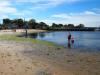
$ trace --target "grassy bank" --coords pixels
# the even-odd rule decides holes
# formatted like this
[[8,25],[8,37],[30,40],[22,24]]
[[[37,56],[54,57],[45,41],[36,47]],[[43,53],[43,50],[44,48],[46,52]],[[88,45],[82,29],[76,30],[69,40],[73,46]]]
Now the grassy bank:
[[53,46],[57,46],[57,45],[51,42],[44,41],[31,38],[19,37],[18,37],[15,35],[0,35],[0,41],[9,41],[22,42],[27,42],[35,44],[43,44]]

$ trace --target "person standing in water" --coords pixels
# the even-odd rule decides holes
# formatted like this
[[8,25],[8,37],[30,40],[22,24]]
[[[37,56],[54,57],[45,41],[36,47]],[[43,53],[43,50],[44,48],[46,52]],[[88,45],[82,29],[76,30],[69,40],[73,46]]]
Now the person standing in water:
[[68,38],[68,42],[70,42],[71,38],[71,34],[69,32]]
[[73,49],[74,47],[74,37],[72,36],[71,41],[71,45]]
[[74,37],[70,34],[72,33],[69,33],[68,38],[68,48],[70,48],[74,46],[73,43],[74,45]]
[[71,48],[71,34],[69,32],[68,39],[68,48]]
[[72,36],[71,40],[71,43],[74,44],[74,38]]

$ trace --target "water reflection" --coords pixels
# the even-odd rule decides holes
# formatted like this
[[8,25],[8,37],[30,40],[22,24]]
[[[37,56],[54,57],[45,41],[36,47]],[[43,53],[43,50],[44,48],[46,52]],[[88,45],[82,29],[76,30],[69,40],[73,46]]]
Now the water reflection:
[[71,48],[71,44],[72,43],[68,42],[68,48]]
[[32,33],[28,34],[29,39],[30,38],[35,38],[33,39],[39,38],[37,37],[44,38],[45,36],[45,34],[43,33]]
[[70,48],[74,48],[74,44],[73,40],[69,40],[71,41],[68,41],[67,47]]
[[36,33],[30,33],[32,34],[28,34],[28,37],[36,39],[38,36],[38,34]]
[[45,36],[45,34],[43,33],[38,33],[38,34],[40,38],[44,38]]

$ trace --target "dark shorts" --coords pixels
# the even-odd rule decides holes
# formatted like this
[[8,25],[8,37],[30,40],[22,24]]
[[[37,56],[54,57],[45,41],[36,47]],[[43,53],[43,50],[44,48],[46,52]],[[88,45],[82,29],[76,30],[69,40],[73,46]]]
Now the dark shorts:
[[74,40],[70,41],[73,43],[74,43]]

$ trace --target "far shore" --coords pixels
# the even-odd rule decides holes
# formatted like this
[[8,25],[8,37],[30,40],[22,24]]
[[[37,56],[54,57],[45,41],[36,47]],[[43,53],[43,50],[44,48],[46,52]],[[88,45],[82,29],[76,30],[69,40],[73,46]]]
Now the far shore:
[[[25,29],[9,29],[5,30],[0,30],[0,35],[3,34],[1,35],[8,34],[18,34],[25,33],[26,32]],[[27,29],[27,34],[28,33],[35,33],[42,32],[46,32],[46,30],[33,29]]]
[[[6,29],[4,30],[0,30],[0,32],[25,32],[25,29]],[[34,29],[27,29],[28,32],[43,32],[47,30]]]
[[[17,34],[25,32],[25,30],[18,30],[14,31],[10,30],[1,30],[0,33],[0,75],[100,75],[100,52],[81,52],[81,49],[80,52],[72,49],[69,49],[55,45],[49,42],[41,41],[29,38],[25,39],[27,38],[16,37],[15,34]],[[28,30],[29,33],[41,32],[45,32],[45,30]],[[4,35],[7,34],[9,35]],[[12,35],[13,34],[15,35]]]

